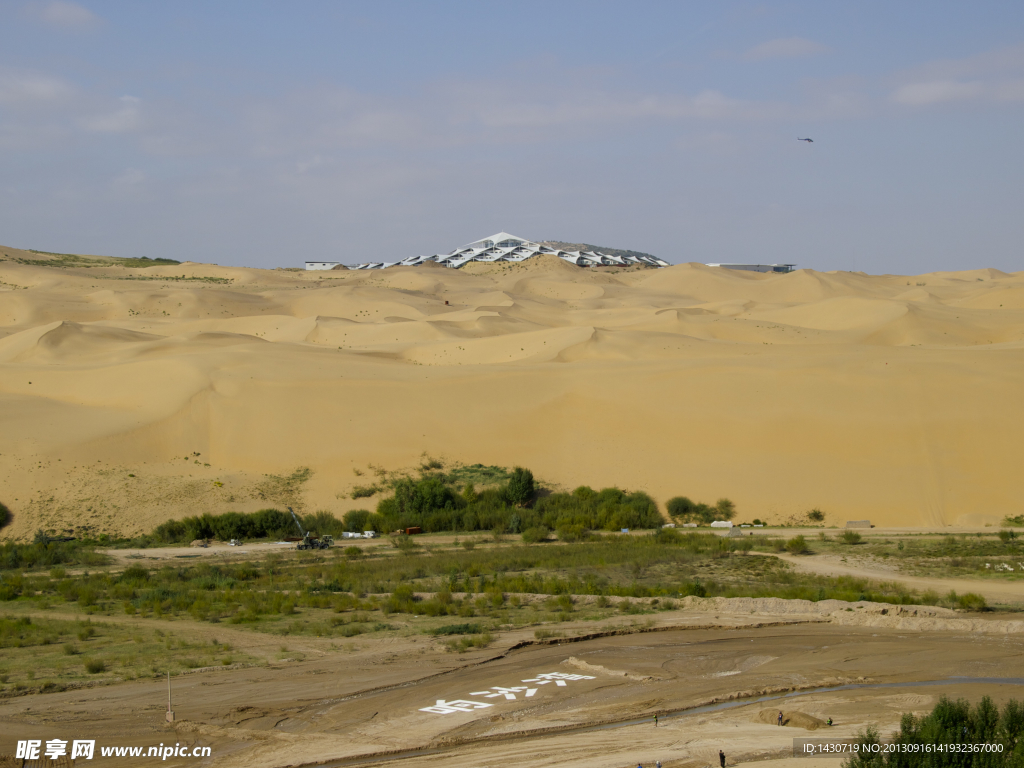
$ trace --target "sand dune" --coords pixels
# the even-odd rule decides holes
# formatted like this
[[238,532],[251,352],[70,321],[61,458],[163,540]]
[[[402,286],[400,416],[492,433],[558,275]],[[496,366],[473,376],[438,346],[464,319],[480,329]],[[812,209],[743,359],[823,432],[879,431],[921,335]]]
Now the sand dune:
[[[394,468],[413,466],[424,451],[458,462],[530,466],[541,479],[564,487],[617,485],[648,491],[661,502],[681,493],[702,500],[732,497],[744,518],[786,519],[817,506],[836,524],[852,518],[903,525],[985,524],[1022,511],[1016,481],[1023,452],[1024,274],[991,270],[906,276],[800,271],[786,275],[731,272],[690,263],[662,270],[583,270],[546,257],[515,265],[472,264],[462,270],[405,268],[378,272],[253,270],[192,263],[134,268],[106,261],[84,262],[0,247],[0,499],[16,516],[0,536],[26,537],[39,527],[135,532],[171,517],[203,511],[249,510],[280,502],[265,476],[284,476],[305,465],[314,470],[294,502],[339,513],[368,503],[347,498],[369,464]],[[176,481],[190,483],[187,492],[165,492]]]

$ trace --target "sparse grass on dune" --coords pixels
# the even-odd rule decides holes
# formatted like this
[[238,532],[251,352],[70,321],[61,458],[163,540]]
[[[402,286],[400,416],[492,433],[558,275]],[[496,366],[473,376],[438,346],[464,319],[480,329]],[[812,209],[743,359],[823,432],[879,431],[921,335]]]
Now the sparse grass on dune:
[[145,268],[155,266],[177,265],[182,262],[173,259],[161,258],[151,259],[147,257],[114,257],[88,256],[76,254],[49,252],[31,249],[31,253],[52,257],[47,259],[15,258],[16,262],[32,266],[65,268],[72,267],[84,268],[114,266],[120,266],[132,268]]

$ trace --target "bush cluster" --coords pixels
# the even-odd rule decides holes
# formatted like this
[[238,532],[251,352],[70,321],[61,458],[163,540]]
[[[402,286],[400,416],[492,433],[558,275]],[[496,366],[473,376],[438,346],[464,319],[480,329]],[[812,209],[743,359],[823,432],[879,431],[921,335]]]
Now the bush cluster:
[[[881,742],[877,731],[870,727],[858,739],[860,747],[856,755],[843,762],[843,768],[892,768],[920,765],[935,768],[1015,768],[1024,765],[1024,706],[1016,700],[1007,701],[1002,711],[986,696],[972,708],[966,700],[953,701],[943,696],[929,714],[919,718],[907,712],[902,716],[899,731],[893,734],[892,742],[901,748],[883,752],[878,746]],[[925,745],[992,745],[986,750],[953,748],[925,751]]]
[[455,478],[441,473],[424,473],[419,479],[401,478],[391,482],[392,494],[379,502],[376,511],[356,510],[346,513],[343,519],[343,529],[354,531],[373,530],[385,532],[419,526],[424,532],[455,532],[488,530],[500,533],[523,534],[528,542],[542,541],[553,531],[564,541],[582,541],[590,530],[646,529],[659,527],[663,521],[654,501],[645,493],[609,488],[597,491],[583,485],[570,493],[555,493],[538,498],[537,488],[531,471],[517,466],[503,485],[478,491],[468,482],[459,491]]
[[[218,515],[207,514],[168,521],[157,527],[150,538],[153,544],[168,543],[185,543],[199,539],[213,539],[217,540],[279,538],[298,535],[298,530],[290,513],[275,509],[265,509],[252,513],[229,512]],[[342,522],[325,510],[304,516],[300,519],[304,529],[319,534],[339,535],[345,529]]]
[[709,524],[717,520],[731,520],[735,515],[736,511],[734,503],[726,498],[719,499],[714,506],[703,503],[695,502],[687,497],[681,496],[672,498],[667,502],[666,507],[669,514],[675,521],[683,523],[689,522]]
[[107,557],[94,551],[82,543],[75,541],[49,541],[45,543],[20,544],[9,542],[0,545],[0,570],[13,570],[37,567],[50,567],[62,564],[98,565],[108,562]]

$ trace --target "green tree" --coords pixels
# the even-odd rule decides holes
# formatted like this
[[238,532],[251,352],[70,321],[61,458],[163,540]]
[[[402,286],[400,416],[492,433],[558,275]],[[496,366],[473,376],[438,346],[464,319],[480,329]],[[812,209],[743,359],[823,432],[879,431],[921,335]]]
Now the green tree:
[[666,508],[670,517],[678,521],[690,521],[694,514],[698,506],[686,496],[672,497],[666,504]]
[[520,467],[515,467],[504,490],[504,497],[507,503],[517,507],[523,507],[531,501],[535,494],[535,484],[533,475],[530,470]]
[[722,520],[730,520],[736,515],[736,509],[734,503],[730,500],[726,498],[721,498],[716,503],[714,510],[717,519]]
[[361,509],[359,510],[352,510],[344,514],[342,522],[344,531],[355,532],[362,532],[368,529],[367,523],[371,515],[370,511]]

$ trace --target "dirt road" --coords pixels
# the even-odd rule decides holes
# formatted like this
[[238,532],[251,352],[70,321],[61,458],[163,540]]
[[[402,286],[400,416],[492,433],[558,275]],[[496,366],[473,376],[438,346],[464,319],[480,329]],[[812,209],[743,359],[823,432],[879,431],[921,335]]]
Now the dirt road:
[[[949,579],[906,575],[890,569],[845,563],[836,555],[809,555],[803,556],[771,553],[801,571],[830,576],[851,576],[875,581],[896,582],[922,592],[930,590],[945,596],[951,589],[960,594],[972,592],[983,596],[991,605],[1024,606],[1024,585],[1018,582],[977,579]],[[750,554],[769,554],[754,552]]]

